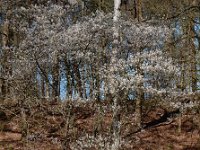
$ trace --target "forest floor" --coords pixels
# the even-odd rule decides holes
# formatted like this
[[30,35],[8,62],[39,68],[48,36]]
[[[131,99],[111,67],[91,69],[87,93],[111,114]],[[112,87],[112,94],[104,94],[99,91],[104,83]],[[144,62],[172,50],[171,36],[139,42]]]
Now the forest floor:
[[[42,101],[30,101],[19,104],[18,102],[10,101],[0,105],[0,150],[65,150],[63,149],[70,150],[109,150],[113,141],[112,134],[112,107],[105,103],[85,102],[75,101],[77,102],[58,102],[54,103],[44,100]],[[181,115],[178,110],[174,109],[165,108],[154,101],[145,102],[143,109],[143,114],[142,121],[143,127],[140,131],[135,124],[134,101],[130,101],[123,105],[121,117],[121,150],[200,150],[200,114],[193,109],[189,109]]]

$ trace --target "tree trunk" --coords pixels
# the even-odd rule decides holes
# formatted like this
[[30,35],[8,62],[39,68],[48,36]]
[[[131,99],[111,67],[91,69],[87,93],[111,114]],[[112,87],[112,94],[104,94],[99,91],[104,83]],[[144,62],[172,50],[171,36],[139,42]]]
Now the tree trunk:
[[49,99],[50,95],[50,88],[48,83],[46,81],[45,83],[45,98],[48,99]]
[[45,96],[45,79],[44,81],[43,77],[41,77],[41,97],[44,98]]
[[[114,15],[113,19],[114,25],[114,30],[113,39],[114,37],[113,43],[113,47],[112,51],[111,62],[110,67],[112,68],[115,63],[116,65],[117,57],[117,53],[119,46],[119,34],[119,29],[120,27],[118,23],[119,19],[121,15],[120,9],[121,1],[122,0],[114,0]],[[115,95],[113,95],[114,99],[113,116],[113,135],[114,141],[112,146],[112,150],[118,150],[120,147],[120,108],[120,99]],[[112,71],[111,74],[113,73]]]
[[72,97],[72,81],[71,70],[70,72],[71,68],[70,70],[71,66],[70,61],[66,60],[65,59],[66,72],[67,82],[67,86],[66,97],[69,99],[73,98]]
[[93,76],[94,72],[94,71],[92,65],[92,63],[89,68],[89,73],[90,71],[89,75],[90,89],[90,96],[89,94],[90,99],[94,99],[94,74]]
[[82,81],[80,69],[80,64],[79,66],[76,62],[74,65],[76,74],[76,79],[78,86],[77,84],[78,88],[79,96],[81,98],[83,98],[83,90]]
[[[138,88],[137,91],[136,106],[135,110],[136,118],[136,123],[139,129],[143,128],[142,127],[142,123],[141,125],[142,119],[142,102],[144,98],[144,93],[142,89],[143,85],[143,82],[142,82],[138,84],[137,87]],[[141,60],[140,60],[137,67],[137,71],[138,75],[143,75],[143,71],[141,69],[140,65],[142,64]]]
[[[98,65],[100,64],[96,63],[98,64],[96,65],[92,65],[92,69],[91,67],[92,71],[93,85],[93,99],[96,99],[98,102],[100,99],[100,77],[98,71]],[[99,62],[98,61],[97,59],[96,62]]]
[[10,89],[9,91],[9,75],[11,70],[9,61],[10,51],[8,47],[9,35],[9,21],[7,20],[5,20],[2,28],[2,44],[3,54],[2,69],[3,73],[2,74],[3,76],[1,89],[2,95],[3,100],[4,100],[8,97]]
[[135,7],[134,12],[135,10],[135,18],[139,21],[137,22],[141,22],[142,18],[142,0],[134,0]]
[[60,89],[59,91],[60,87],[59,89],[60,83],[59,85],[60,81],[60,72],[59,59],[57,58],[55,58],[56,60],[54,64],[53,63],[53,67],[52,70],[53,68],[52,74],[53,78],[52,89],[53,87],[52,91],[53,89],[52,93],[52,97],[56,102],[59,98],[60,94]]
[[192,19],[189,24],[189,30],[188,28],[189,32],[188,30],[189,42],[190,54],[190,58],[191,74],[191,80],[192,92],[198,91],[197,90],[197,69],[196,64],[197,66],[196,53],[196,48],[194,42],[195,31],[194,30],[194,24]]

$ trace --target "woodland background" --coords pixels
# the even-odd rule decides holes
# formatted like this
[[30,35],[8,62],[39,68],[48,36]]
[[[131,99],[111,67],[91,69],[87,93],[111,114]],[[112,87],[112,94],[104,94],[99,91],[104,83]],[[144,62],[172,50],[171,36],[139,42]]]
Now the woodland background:
[[[27,111],[34,105],[36,110],[44,106],[53,111],[62,110],[61,116],[65,125],[61,144],[69,149],[69,142],[66,137],[75,135],[69,132],[70,121],[78,112],[76,107],[80,105],[80,113],[90,117],[92,112],[98,116],[96,122],[92,120],[94,124],[94,136],[102,130],[99,125],[103,120],[101,116],[103,112],[111,116],[109,120],[111,125],[111,140],[107,149],[119,149],[123,145],[121,131],[124,127],[122,123],[127,113],[134,113],[134,133],[155,124],[144,123],[146,113],[152,108],[151,112],[162,114],[157,120],[159,125],[161,117],[169,118],[170,114],[179,114],[180,119],[188,108],[198,114],[199,103],[200,73],[200,0],[108,0],[27,0],[0,0],[0,99],[2,116],[6,115],[8,105],[18,108],[22,125],[20,132],[25,137],[30,134],[29,127],[27,126],[30,115]],[[177,120],[178,131],[181,131],[183,121]],[[44,115],[49,116],[49,111],[45,111]],[[199,116],[195,114],[192,118]],[[159,104],[159,108],[154,107]],[[50,115],[56,117],[54,113]]]

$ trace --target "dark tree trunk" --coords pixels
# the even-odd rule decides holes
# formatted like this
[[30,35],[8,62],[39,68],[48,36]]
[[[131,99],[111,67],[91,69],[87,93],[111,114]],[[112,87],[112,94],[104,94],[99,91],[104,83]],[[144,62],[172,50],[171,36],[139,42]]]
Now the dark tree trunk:
[[56,102],[59,98],[60,94],[60,87],[59,89],[60,85],[60,69],[59,62],[58,58],[55,59],[57,59],[55,63],[54,65],[53,63],[53,69],[52,67],[53,71],[52,74],[53,78],[52,89],[53,87],[52,91],[53,89],[52,93],[52,97]]

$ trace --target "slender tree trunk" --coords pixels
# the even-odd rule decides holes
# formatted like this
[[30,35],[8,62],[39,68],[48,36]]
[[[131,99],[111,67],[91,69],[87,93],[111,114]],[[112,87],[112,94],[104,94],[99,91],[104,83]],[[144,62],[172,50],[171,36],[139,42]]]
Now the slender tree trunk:
[[69,99],[73,98],[72,97],[73,83],[72,85],[73,76],[71,70],[72,70],[72,66],[70,60],[65,59],[65,65],[66,73],[67,83],[66,88],[67,86],[66,93],[66,97]]
[[73,66],[73,63],[70,64],[72,68],[71,71],[71,84],[72,96],[73,98],[73,92],[75,92],[77,88],[76,84],[75,83],[75,74]]
[[98,64],[99,66],[98,60],[97,61],[96,59],[97,65],[92,65],[92,69],[91,67],[92,71],[93,83],[93,99],[97,99],[95,100],[100,101],[100,77],[98,72]]
[[82,99],[83,95],[83,90],[81,76],[80,67],[79,69],[80,65],[76,62],[74,62],[73,65],[74,72],[74,76],[76,81],[76,86],[79,94],[79,98],[80,96]]
[[56,102],[59,98],[60,94],[59,86],[60,88],[60,72],[59,59],[57,58],[55,58],[56,60],[54,64],[53,65],[53,69],[52,67],[53,71],[52,74],[53,78],[52,89],[53,87],[52,91],[53,89],[52,93],[52,97]]
[[41,77],[41,97],[44,98],[45,96],[45,79],[44,81],[43,77]]
[[[100,77],[98,72],[96,75],[96,97],[97,101],[100,101]],[[97,69],[97,71],[98,71],[98,70]]]
[[2,43],[3,55],[2,68],[3,72],[2,74],[4,79],[2,81],[2,85],[1,87],[2,97],[4,101],[8,96],[9,94],[9,85],[8,80],[11,67],[10,69],[9,65],[9,61],[8,63],[9,59],[10,51],[8,47],[9,35],[9,21],[7,20],[5,20],[2,28]]
[[50,96],[50,90],[49,85],[46,81],[45,84],[45,96],[47,100]]
[[98,0],[98,9],[101,10],[102,8],[102,0]]
[[198,91],[197,90],[197,67],[196,52],[196,48],[194,42],[195,31],[194,30],[194,24],[192,20],[191,20],[189,25],[189,29],[188,33],[189,39],[190,55],[190,59],[191,73],[191,80],[192,92]]
[[94,99],[94,74],[93,76],[94,72],[93,68],[92,63],[89,68],[89,73],[90,71],[89,75],[90,87],[90,96],[89,94],[90,99]]
[[134,0],[133,4],[134,2],[134,19],[137,19],[137,12],[138,14],[137,9],[137,0]]
[[134,0],[134,6],[135,4],[134,10],[134,14],[135,14],[134,18],[138,20],[139,23],[142,19],[142,0]]
[[[197,66],[197,75],[199,75],[200,73],[200,63],[198,63]],[[200,51],[200,37],[198,37],[198,51]],[[198,85],[197,90],[200,90],[200,87]],[[200,81],[198,77],[198,81],[197,81],[199,85]]]
[[88,92],[89,91],[88,84],[89,79],[88,70],[88,66],[89,65],[85,64],[84,69],[84,80],[85,78],[84,83],[84,94],[86,99],[90,98],[89,97]]
[[182,53],[182,50],[181,53],[181,82],[180,89],[181,87],[181,92],[184,92],[186,85],[185,78],[185,74],[186,68],[185,70],[186,63],[185,65],[186,62],[184,57]]
[[[136,105],[135,111],[136,117],[136,123],[139,129],[141,129],[142,125],[141,123],[142,121],[142,102],[144,98],[144,93],[142,89],[143,85],[143,82],[142,82],[137,85],[138,89],[135,91],[137,92]],[[137,67],[137,71],[138,75],[143,75],[143,71],[141,69],[140,65],[142,64],[141,60],[140,60]]]
[[67,84],[67,88],[66,95],[67,93],[66,97],[70,99],[72,96],[72,85],[71,82],[72,84],[71,70],[70,72],[71,68],[70,70],[71,66],[70,61],[65,60],[67,61],[65,61],[66,70]]
[[[114,38],[113,42],[113,46],[111,60],[111,67],[110,65],[111,69],[115,63],[116,65],[117,57],[117,52],[119,48],[119,42],[120,44],[119,38],[120,40],[119,35],[120,37],[119,30],[120,26],[119,26],[118,22],[121,15],[120,9],[121,1],[122,0],[114,0],[114,15],[113,19],[114,25],[114,31],[113,38]],[[113,132],[114,142],[112,146],[112,150],[118,150],[120,147],[120,113],[120,100],[115,94],[114,98],[113,121]],[[112,71],[111,73],[113,73]]]

